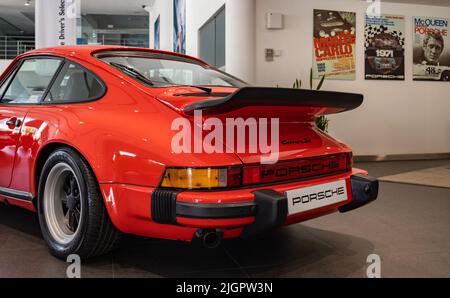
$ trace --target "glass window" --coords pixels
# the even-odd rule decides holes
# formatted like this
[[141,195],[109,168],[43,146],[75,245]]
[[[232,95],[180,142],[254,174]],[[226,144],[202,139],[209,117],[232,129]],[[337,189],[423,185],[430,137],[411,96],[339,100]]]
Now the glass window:
[[222,8],[217,14],[204,25],[199,30],[198,37],[199,35],[199,57],[210,64],[214,65],[219,68],[225,67],[225,8]]
[[13,71],[13,72],[9,74],[9,76],[5,79],[7,80],[3,80],[3,84],[0,87],[0,98],[1,98],[6,90],[6,89],[8,86],[10,82],[14,76],[14,72],[16,71]]
[[68,61],[63,67],[46,97],[44,101],[47,102],[80,102],[92,100],[99,98],[103,95],[104,89],[99,80],[92,74],[87,71],[77,64]]
[[163,87],[181,85],[212,86],[239,87],[247,86],[240,80],[216,69],[188,59],[173,59],[153,57],[139,57],[137,52],[136,56],[108,56],[101,59],[116,68],[146,84],[157,87]]
[[38,103],[47,89],[54,75],[61,64],[61,60],[55,59],[37,59],[28,59],[24,61],[4,93],[1,101],[2,103],[23,104],[29,104]]

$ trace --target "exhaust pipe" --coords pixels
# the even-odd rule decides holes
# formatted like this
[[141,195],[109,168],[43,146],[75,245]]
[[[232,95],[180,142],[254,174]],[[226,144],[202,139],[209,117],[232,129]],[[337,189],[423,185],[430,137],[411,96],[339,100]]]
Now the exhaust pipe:
[[200,229],[196,232],[195,237],[197,241],[194,242],[200,242],[203,247],[210,249],[214,249],[218,247],[219,247],[222,242],[222,239],[223,233],[220,231],[208,229]]

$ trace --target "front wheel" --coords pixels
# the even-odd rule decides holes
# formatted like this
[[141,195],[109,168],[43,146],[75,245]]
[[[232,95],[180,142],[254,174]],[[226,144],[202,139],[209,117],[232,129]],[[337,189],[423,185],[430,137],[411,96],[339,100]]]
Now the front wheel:
[[43,236],[47,243],[52,254],[59,258],[64,259],[71,254],[76,254],[83,258],[93,257],[107,253],[118,245],[121,233],[113,226],[106,209],[95,177],[86,162],[74,151],[68,148],[61,148],[52,153],[46,162],[42,170],[39,183],[38,208],[39,220]]

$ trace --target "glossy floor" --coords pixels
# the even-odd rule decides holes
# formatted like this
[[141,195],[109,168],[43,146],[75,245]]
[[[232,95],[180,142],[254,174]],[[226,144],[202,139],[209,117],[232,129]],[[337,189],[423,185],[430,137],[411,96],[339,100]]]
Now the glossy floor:
[[[249,241],[235,240],[226,241],[221,248],[212,251],[183,243],[133,237],[127,237],[118,251],[103,257],[83,263],[81,269],[82,277],[300,277],[365,277],[367,268],[366,257],[371,254],[377,254],[382,258],[381,273],[383,277],[450,277],[450,189],[426,187],[392,183],[381,183],[379,200],[358,210],[345,214],[334,214],[305,223],[280,229],[263,237]],[[0,206],[0,277],[65,277],[68,264],[51,257],[40,234],[36,215],[23,210]],[[369,170],[376,177],[448,164],[450,160],[433,161],[368,163],[356,165]]]

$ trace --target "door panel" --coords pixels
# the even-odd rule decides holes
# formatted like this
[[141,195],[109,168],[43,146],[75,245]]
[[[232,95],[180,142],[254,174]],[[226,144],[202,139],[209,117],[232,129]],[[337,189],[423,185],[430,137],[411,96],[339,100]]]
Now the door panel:
[[[17,143],[20,136],[20,130],[28,109],[27,107],[16,107],[0,105],[0,187],[9,187],[10,183],[14,160],[17,148]],[[16,122],[17,126],[12,124],[7,122]]]
[[18,143],[21,133],[22,124],[28,111],[32,105],[39,104],[46,92],[56,72],[62,64],[62,60],[58,58],[40,57],[31,57],[15,63],[20,63],[18,70],[7,79],[3,81],[0,87],[0,187],[10,187],[11,180]]

